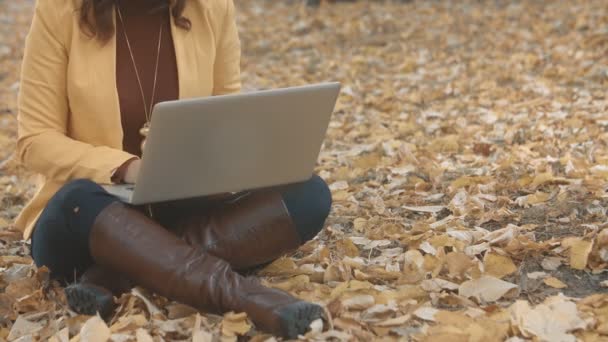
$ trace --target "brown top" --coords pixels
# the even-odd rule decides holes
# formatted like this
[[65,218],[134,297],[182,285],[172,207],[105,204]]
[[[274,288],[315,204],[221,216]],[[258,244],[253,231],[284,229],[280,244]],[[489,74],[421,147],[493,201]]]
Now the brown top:
[[116,75],[122,123],[124,133],[123,144],[123,149],[132,154],[141,156],[140,144],[142,139],[139,131],[146,121],[143,100],[125,37],[125,29],[129,40],[145,96],[146,106],[150,105],[152,95],[160,26],[162,22],[162,36],[155,96],[154,103],[177,99],[179,95],[178,77],[176,59],[171,32],[170,11],[165,8],[158,9],[158,1],[144,0],[118,0],[117,4],[120,8],[124,21],[124,28],[116,13]]
[[[130,153],[141,157],[141,151],[140,146],[142,139],[139,131],[146,121],[143,99],[125,36],[125,30],[130,43],[144,93],[146,106],[150,105],[153,90],[160,26],[162,24],[162,34],[155,94],[153,103],[177,99],[179,95],[178,75],[175,52],[171,32],[170,14],[168,9],[156,6],[157,2],[148,0],[118,0],[117,4],[120,8],[124,22],[124,26],[116,12],[116,76],[123,131],[123,149]],[[123,164],[115,173],[111,180],[117,183],[122,182],[128,166],[133,159]]]

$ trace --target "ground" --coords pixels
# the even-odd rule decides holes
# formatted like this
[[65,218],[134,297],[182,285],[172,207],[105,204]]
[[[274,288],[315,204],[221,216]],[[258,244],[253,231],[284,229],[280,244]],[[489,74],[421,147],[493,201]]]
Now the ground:
[[[329,320],[315,323],[313,331],[303,338],[314,340],[502,341],[608,341],[608,230],[605,217],[608,204],[608,6],[601,0],[546,1],[362,1],[307,7],[302,1],[236,0],[242,41],[244,91],[338,80],[343,87],[316,170],[331,186],[335,205],[323,233],[294,254],[279,260],[260,272],[265,282],[326,306]],[[195,313],[190,309],[139,290],[120,298],[121,308],[107,325],[94,317],[77,316],[67,310],[61,290],[48,281],[48,271],[32,267],[28,246],[11,227],[13,219],[33,192],[30,175],[10,159],[15,145],[19,61],[32,10],[32,0],[0,0],[0,160],[4,160],[0,175],[3,191],[0,207],[0,339],[28,341],[35,337],[57,341],[92,340],[112,334],[113,341],[190,340],[233,340],[242,335],[261,341],[273,338],[256,331],[243,315],[232,314],[220,317]]]

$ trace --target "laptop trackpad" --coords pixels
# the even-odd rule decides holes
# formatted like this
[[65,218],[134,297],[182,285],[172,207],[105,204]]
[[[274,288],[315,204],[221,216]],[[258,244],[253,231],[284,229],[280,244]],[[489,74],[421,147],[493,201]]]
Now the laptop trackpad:
[[101,185],[107,192],[115,196],[122,201],[129,203],[131,200],[135,185],[131,184],[118,184],[116,185]]

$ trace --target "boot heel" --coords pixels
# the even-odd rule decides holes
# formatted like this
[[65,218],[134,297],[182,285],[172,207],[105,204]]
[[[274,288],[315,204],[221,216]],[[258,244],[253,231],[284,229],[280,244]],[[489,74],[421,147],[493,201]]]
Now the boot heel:
[[70,309],[79,314],[90,315],[95,315],[98,313],[103,318],[108,318],[116,306],[114,300],[112,293],[105,288],[91,284],[82,283],[78,283],[66,287],[64,291]]
[[300,301],[288,305],[279,309],[278,314],[280,320],[281,328],[285,336],[290,339],[294,339],[301,335],[305,334],[308,330],[311,323],[316,320],[324,317],[324,311],[322,307],[318,305],[302,301]]

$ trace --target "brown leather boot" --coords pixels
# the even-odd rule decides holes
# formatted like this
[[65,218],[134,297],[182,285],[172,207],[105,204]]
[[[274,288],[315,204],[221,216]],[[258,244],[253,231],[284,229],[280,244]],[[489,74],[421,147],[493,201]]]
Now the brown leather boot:
[[104,268],[98,265],[92,265],[83,274],[77,282],[66,287],[65,292],[68,304],[72,310],[80,314],[91,315],[98,313],[104,318],[109,318],[116,306],[114,296],[118,297],[124,293],[128,293],[134,285],[127,278],[122,275]]
[[104,209],[97,217],[91,231],[89,243],[93,259],[100,265],[109,269],[126,275],[136,283],[170,299],[185,303],[204,311],[218,314],[230,311],[246,312],[259,329],[288,338],[294,338],[306,331],[312,321],[322,317],[323,311],[320,306],[299,300],[285,292],[265,287],[252,278],[245,278],[233,271],[229,263],[190,245],[145,216],[121,203],[116,202]]
[[245,270],[270,262],[299,247],[302,243],[281,195],[278,191],[269,191],[252,192],[237,200],[227,202],[200,215],[191,215],[176,223],[173,230],[187,242],[202,249],[207,252],[227,261],[236,270]]

